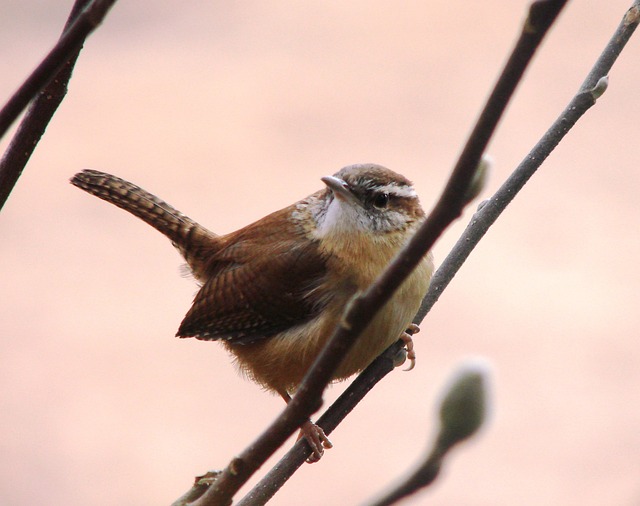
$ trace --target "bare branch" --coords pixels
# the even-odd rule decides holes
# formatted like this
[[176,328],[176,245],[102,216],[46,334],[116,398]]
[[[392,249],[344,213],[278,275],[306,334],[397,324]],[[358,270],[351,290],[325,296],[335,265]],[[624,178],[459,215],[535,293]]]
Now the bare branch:
[[[364,397],[378,382],[394,369],[394,360],[398,353],[402,351],[404,345],[401,341],[397,341],[386,350],[359,375],[318,420],[317,423],[324,431],[328,435],[337,427]],[[309,447],[304,440],[299,440],[273,468],[254,486],[249,493],[238,502],[236,506],[257,506],[265,504],[284,484],[306,460],[310,453]]]
[[228,505],[238,490],[248,479],[298,427],[302,422],[322,405],[322,394],[339,362],[379,309],[383,306],[431,248],[437,239],[450,224],[460,216],[469,194],[469,190],[483,153],[507,104],[540,42],[567,0],[542,0],[533,3],[523,32],[480,117],[438,202],[422,226],[403,250],[368,290],[353,300],[340,325],[305,377],[296,394],[282,413],[260,437],[228,465],[210,488],[194,505]]
[[[607,81],[605,77],[634,31],[640,20],[640,0],[636,0],[633,5],[624,16],[623,20],[587,77],[578,94],[570,103],[554,124],[490,201],[500,203],[502,212],[511,200],[506,200],[506,196],[513,198],[567,132],[588,109],[594,102],[578,100],[578,95],[585,93],[594,101],[605,91]],[[499,211],[491,220],[484,215],[486,204],[473,217],[470,224],[435,274],[421,308],[414,321],[419,324],[444,291],[463,263],[487,230],[497,218]],[[292,449],[276,465],[247,495],[238,505],[253,506],[266,503],[303,462],[307,454],[300,455]],[[371,367],[361,373],[353,383],[359,382],[375,384],[390,372]],[[350,411],[363,398],[354,395],[343,395],[327,410],[326,414],[345,401],[348,405],[339,408]],[[380,356],[391,356],[400,349],[400,341]],[[530,173],[526,179],[517,178],[517,172]],[[429,464],[425,463],[424,468],[435,469],[435,458]],[[319,425],[326,429],[322,422],[324,415],[319,419]],[[567,112],[571,113],[570,119],[571,123],[567,123]],[[548,144],[548,139],[554,139],[555,145]]]
[[577,93],[552,125],[510,176],[492,197],[483,203],[471,219],[470,223],[432,278],[430,288],[414,321],[421,322],[472,251],[490,227],[573,126],[595,103],[605,90],[608,83],[607,75],[636,28],[640,20],[640,0],[635,0],[594,65]]
[[0,161],[0,210],[2,208],[59,105],[66,95],[67,87],[73,68],[86,37],[98,27],[116,0],[76,0],[61,36],[55,46],[19,88],[0,111],[0,137],[2,137],[31,100],[35,99],[20,125],[7,150]]

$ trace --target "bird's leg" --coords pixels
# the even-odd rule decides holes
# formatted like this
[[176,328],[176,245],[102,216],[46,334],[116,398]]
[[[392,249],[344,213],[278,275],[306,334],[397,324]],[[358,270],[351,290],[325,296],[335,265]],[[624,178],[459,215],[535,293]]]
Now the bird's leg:
[[[300,426],[300,432],[298,439],[304,437],[309,445],[312,451],[311,455],[307,459],[307,463],[314,463],[320,460],[324,453],[324,448],[329,449],[333,447],[333,445],[326,435],[323,429],[309,419],[308,419]],[[290,402],[291,398],[289,394],[286,392],[279,392],[282,398],[288,403]]]
[[404,342],[407,354],[406,357],[410,362],[409,367],[403,370],[410,371],[415,367],[416,357],[413,344],[412,335],[418,333],[420,330],[419,326],[413,323],[411,323],[406,330],[406,331],[401,334],[400,339]]

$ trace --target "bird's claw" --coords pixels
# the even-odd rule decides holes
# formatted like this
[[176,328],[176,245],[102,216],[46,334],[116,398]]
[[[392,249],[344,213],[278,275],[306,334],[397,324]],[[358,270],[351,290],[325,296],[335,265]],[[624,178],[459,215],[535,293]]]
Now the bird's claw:
[[301,427],[298,439],[304,437],[311,448],[312,452],[307,459],[307,463],[314,463],[320,460],[324,453],[324,449],[329,449],[333,447],[333,445],[324,432],[324,430],[310,420],[307,420]]
[[405,356],[410,362],[409,366],[403,371],[408,371],[412,370],[415,366],[416,360],[416,354],[414,348],[414,344],[412,339],[412,335],[418,333],[420,330],[419,326],[413,323],[411,323],[406,330],[406,331],[401,334],[400,338],[405,345],[407,355]]

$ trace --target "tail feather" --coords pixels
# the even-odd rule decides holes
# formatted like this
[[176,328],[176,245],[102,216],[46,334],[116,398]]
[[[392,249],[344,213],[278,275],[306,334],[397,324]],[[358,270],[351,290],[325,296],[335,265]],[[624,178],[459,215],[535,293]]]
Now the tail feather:
[[218,236],[183,214],[167,203],[143,189],[125,180],[109,174],[94,170],[84,170],[74,175],[70,182],[75,186],[123,209],[144,221],[169,238],[185,259],[188,265],[197,279],[203,280],[205,275],[206,261],[217,248]]

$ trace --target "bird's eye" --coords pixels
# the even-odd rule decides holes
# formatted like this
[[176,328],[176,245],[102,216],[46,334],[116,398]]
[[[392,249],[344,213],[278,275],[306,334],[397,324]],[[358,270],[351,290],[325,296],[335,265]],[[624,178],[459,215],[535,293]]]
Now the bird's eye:
[[387,207],[389,200],[389,194],[387,193],[379,193],[374,197],[373,204],[376,208],[381,209]]

